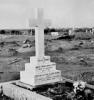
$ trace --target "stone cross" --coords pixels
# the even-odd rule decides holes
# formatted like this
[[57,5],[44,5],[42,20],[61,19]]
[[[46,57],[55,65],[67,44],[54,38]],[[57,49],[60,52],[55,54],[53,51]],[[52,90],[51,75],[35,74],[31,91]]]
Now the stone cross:
[[48,20],[44,20],[43,17],[43,13],[42,9],[38,9],[37,16],[37,18],[33,20],[30,20],[30,27],[32,27],[32,25],[35,29],[35,44],[36,56],[30,57],[30,63],[26,63],[25,66],[25,71],[21,71],[20,74],[20,78],[21,82],[31,85],[35,87],[36,86],[50,83],[57,82],[61,81],[61,71],[57,70],[56,69],[56,64],[54,62],[50,62],[50,56],[46,56],[45,54],[44,45],[44,27],[49,25]]
[[29,21],[31,22],[29,23],[30,27],[35,27],[35,47],[36,57],[41,58],[43,58],[45,53],[44,48],[45,50],[44,43],[44,28],[49,26],[50,25],[50,21],[48,20],[44,20],[43,16],[44,18],[43,13],[43,9],[39,8],[38,10],[37,8],[37,18]]

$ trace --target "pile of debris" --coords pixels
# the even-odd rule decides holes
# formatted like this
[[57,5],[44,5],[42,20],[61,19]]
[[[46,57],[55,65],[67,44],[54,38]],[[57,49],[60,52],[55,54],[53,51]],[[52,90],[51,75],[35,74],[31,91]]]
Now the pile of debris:
[[82,81],[77,81],[72,84],[67,82],[65,83],[57,83],[53,85],[50,85],[40,86],[32,90],[38,93],[47,97],[49,97],[53,100],[94,100],[94,91],[90,89],[86,88],[86,83]]

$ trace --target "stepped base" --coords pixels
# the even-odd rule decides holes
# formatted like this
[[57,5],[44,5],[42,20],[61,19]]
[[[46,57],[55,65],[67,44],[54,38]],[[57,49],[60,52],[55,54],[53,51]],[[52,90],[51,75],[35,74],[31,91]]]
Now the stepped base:
[[38,85],[46,84],[56,82],[61,81],[61,72],[57,70],[55,71],[44,74],[40,73],[42,74],[34,75],[31,74],[33,73],[29,73],[21,72],[20,74],[21,78],[21,82],[31,85],[35,86]]
[[25,66],[25,71],[21,71],[20,74],[21,79],[19,80],[22,82],[33,86],[45,84],[52,83],[56,82],[61,81],[61,71],[57,70],[56,69],[56,64],[52,62],[50,62],[50,57],[48,56],[44,56],[44,57],[40,59],[35,57],[30,57],[30,63],[26,63]]

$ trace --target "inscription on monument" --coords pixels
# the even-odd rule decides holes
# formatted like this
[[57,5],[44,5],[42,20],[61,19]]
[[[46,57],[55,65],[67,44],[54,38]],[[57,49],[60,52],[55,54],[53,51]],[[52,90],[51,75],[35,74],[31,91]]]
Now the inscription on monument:
[[36,80],[36,84],[41,84],[42,81],[43,84],[48,83],[51,81],[52,82],[53,80],[53,82],[57,80],[58,81],[62,80],[61,79],[61,74],[58,70],[57,72],[51,72],[50,74],[50,72],[47,74],[40,75],[36,75],[35,80],[36,78],[35,82]]
[[49,59],[45,58],[44,56],[43,58],[38,60],[38,62],[39,62],[43,61],[41,62],[49,61]]
[[36,70],[40,72],[47,72],[55,69],[56,64],[54,63],[55,64],[44,65],[40,66],[36,66]]
[[[26,71],[25,69],[25,71],[21,72],[21,81],[34,86],[39,85],[50,83],[57,82],[61,80],[61,71],[57,70],[56,69],[56,64],[52,62],[50,62],[50,58],[49,56],[45,56],[44,45],[44,32],[45,20],[43,18],[43,14],[42,9],[38,9],[37,19],[36,18],[35,25],[34,24],[34,23],[32,24],[34,25],[33,28],[35,26],[35,44],[36,56],[34,57],[30,57],[30,63],[27,63],[25,66]],[[27,78],[31,77],[30,78],[30,79]]]

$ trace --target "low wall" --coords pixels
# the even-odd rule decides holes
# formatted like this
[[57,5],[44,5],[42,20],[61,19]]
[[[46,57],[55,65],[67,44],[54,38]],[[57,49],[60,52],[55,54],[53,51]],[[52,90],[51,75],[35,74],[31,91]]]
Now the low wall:
[[4,95],[8,96],[9,97],[14,99],[15,100],[53,100],[49,98],[36,93],[29,90],[27,90],[25,89],[12,84],[4,84],[6,85],[2,85]]

